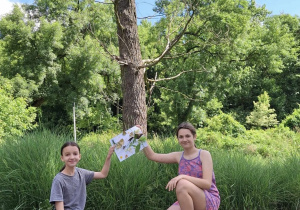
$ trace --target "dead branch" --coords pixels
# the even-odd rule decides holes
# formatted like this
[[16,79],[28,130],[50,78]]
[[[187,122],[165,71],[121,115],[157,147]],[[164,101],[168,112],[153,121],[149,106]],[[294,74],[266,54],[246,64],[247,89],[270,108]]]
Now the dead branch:
[[158,87],[166,90],[169,91],[177,93],[181,95],[185,98],[192,101],[202,101],[204,100],[195,99],[179,91],[178,91],[164,87],[157,85]]
[[165,49],[157,58],[153,59],[147,59],[143,60],[143,63],[146,65],[139,66],[139,69],[144,68],[150,67],[156,64],[172,49],[181,38],[184,34],[187,29],[188,26],[192,19],[194,15],[194,13],[192,13],[185,25],[182,31],[172,40],[170,41],[168,38],[168,42]]
[[113,54],[108,51],[107,48],[103,42],[98,39],[91,28],[90,26],[89,30],[94,37],[103,49],[111,59],[112,60],[114,60],[118,62],[120,66],[121,65],[128,65],[127,61],[121,59],[120,57]]
[[160,79],[156,79],[156,76],[155,79],[151,79],[147,78],[148,81],[153,82],[157,82],[171,80],[176,78],[185,73],[192,72],[202,72],[206,71],[205,67],[202,68],[205,70],[189,70],[183,71],[176,75],[172,77],[164,78]]
[[95,3],[108,4],[114,4],[112,3],[111,3],[100,1],[95,0]]

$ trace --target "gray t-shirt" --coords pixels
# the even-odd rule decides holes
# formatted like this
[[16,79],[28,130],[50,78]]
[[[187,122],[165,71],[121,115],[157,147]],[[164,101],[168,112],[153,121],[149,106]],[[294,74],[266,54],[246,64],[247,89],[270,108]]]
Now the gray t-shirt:
[[94,176],[94,172],[84,169],[75,167],[75,173],[73,176],[69,176],[62,173],[61,172],[56,175],[53,180],[52,185],[50,199],[50,203],[53,204],[57,201],[63,201],[65,210],[69,209],[76,210],[83,210],[85,206],[86,200],[86,185],[92,181]]

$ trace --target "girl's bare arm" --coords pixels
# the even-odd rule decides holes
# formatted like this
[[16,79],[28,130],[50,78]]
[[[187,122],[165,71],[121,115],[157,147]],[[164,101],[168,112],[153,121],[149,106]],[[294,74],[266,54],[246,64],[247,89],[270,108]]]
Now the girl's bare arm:
[[94,179],[102,179],[107,177],[109,172],[111,160],[111,157],[114,151],[115,147],[116,146],[111,146],[109,149],[105,162],[101,171],[99,172],[95,172],[94,175]]

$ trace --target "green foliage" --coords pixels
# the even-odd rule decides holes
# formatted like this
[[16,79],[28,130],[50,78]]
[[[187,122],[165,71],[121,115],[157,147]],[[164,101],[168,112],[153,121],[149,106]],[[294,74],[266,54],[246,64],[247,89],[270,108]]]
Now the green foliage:
[[[299,19],[286,15],[268,17],[269,12],[263,7],[256,7],[255,2],[226,0],[207,3],[198,0],[199,6],[195,10],[195,15],[182,40],[171,50],[169,58],[164,60],[158,65],[147,70],[147,76],[152,79],[156,78],[160,79],[173,77],[180,74],[176,79],[157,82],[151,96],[158,112],[150,112],[151,117],[157,113],[153,120],[165,119],[159,123],[166,123],[172,127],[182,121],[189,120],[199,127],[204,125],[200,122],[206,119],[203,110],[207,111],[206,115],[211,116],[205,105],[209,100],[216,99],[223,104],[222,111],[226,113],[232,113],[239,122],[246,125],[245,119],[252,109],[255,98],[265,89],[272,97],[272,103],[281,119],[291,107],[295,107],[298,89],[296,84],[300,80],[294,74],[297,70],[297,51],[298,47],[295,36],[299,26]],[[160,37],[156,49],[158,53],[164,51],[168,39],[179,31],[178,26],[183,27],[183,16],[177,11],[171,14],[167,13],[175,8],[176,2],[169,2],[163,1],[157,3],[156,10],[167,16],[149,30],[149,24],[144,26],[150,32],[148,36],[143,34],[141,38],[145,48],[153,46],[153,36]]]
[[0,89],[0,140],[6,137],[17,135],[17,136],[21,136],[24,132],[24,131],[33,129],[36,125],[34,123],[36,116],[36,109],[33,107],[27,107],[27,104],[24,98],[20,97],[14,98],[8,90],[11,90],[10,84],[1,84]]
[[259,96],[258,97],[258,102],[253,102],[254,106],[254,109],[247,118],[247,123],[256,128],[266,128],[273,127],[278,124],[278,122],[276,118],[276,114],[274,109],[270,109],[269,96],[267,92],[265,91],[264,93]]
[[[174,129],[181,121],[189,121],[198,127],[203,127],[207,118],[213,117],[221,110],[225,113],[231,113],[241,124],[246,125],[246,118],[253,109],[253,101],[265,90],[273,100],[269,103],[276,111],[278,122],[284,119],[300,104],[299,91],[299,18],[288,15],[269,16],[265,7],[257,7],[254,1],[241,0],[191,1],[177,1],[156,1],[156,11],[164,16],[153,25],[147,21],[143,21],[138,27],[143,60],[158,58],[166,49],[169,41],[179,35],[192,12],[193,18],[181,39],[159,63],[146,69],[145,79],[147,95],[149,129],[158,133],[164,133]],[[37,0],[34,4],[16,8],[0,20],[0,74],[10,80],[13,87],[10,91],[14,98],[23,97],[28,106],[38,107],[39,112],[38,117],[44,126],[52,127],[58,125],[72,126],[72,107],[75,101],[78,127],[83,130],[89,130],[109,128],[121,118],[122,102],[121,74],[119,64],[110,58],[119,54],[116,21],[112,4],[102,4],[89,0],[81,1],[69,0],[61,1]],[[275,118],[271,124],[261,125],[253,124],[253,126],[276,126]],[[157,83],[146,79],[163,79]],[[166,80],[163,78],[175,78]]]
[[[114,54],[118,51],[116,44],[116,39],[111,38],[116,29],[113,20],[112,6],[108,6],[90,1],[75,1],[71,0],[52,2],[40,0],[31,5],[25,6],[21,9],[16,6],[11,14],[7,15],[0,20],[1,37],[0,42],[0,70],[2,75],[14,81],[15,85],[14,96],[20,96],[25,97],[28,104],[39,108],[39,118],[43,125],[51,127],[58,125],[68,126],[72,124],[72,107],[75,101],[77,107],[76,112],[79,128],[88,130],[105,127],[108,123],[113,124],[116,120],[112,117],[114,113],[109,109],[120,99],[120,73],[118,65],[104,54],[104,50],[99,43],[106,43],[107,50]],[[102,122],[100,117],[106,117],[106,122]]]
[[208,125],[206,129],[209,131],[219,132],[223,134],[224,135],[230,135],[234,137],[236,137],[241,134],[244,134],[246,130],[244,126],[242,125],[237,121],[229,114],[226,114],[222,112],[218,115],[217,115],[206,121],[207,125]]
[[299,108],[294,110],[294,112],[290,115],[287,116],[282,122],[282,124],[286,127],[288,127],[293,130],[300,132],[300,105]]
[[300,79],[297,75],[298,58],[297,53],[299,46],[296,35],[299,29],[299,18],[288,15],[272,16],[267,17],[257,14],[256,18],[250,21],[245,32],[240,34],[239,38],[234,41],[234,49],[229,53],[233,56],[228,67],[232,69],[236,69],[236,71],[231,71],[228,78],[230,86],[226,95],[225,101],[221,101],[226,109],[225,111],[235,112],[238,114],[237,119],[242,123],[252,109],[252,104],[256,97],[265,90],[272,98],[271,106],[276,109],[277,119],[281,120],[296,107],[300,100],[297,96],[297,82],[299,85]]
[[281,157],[286,154],[293,153],[300,153],[300,136],[289,129],[288,127],[279,126],[275,128],[271,128],[264,130],[248,130],[244,133],[239,135],[235,137],[231,135],[225,135],[220,132],[209,131],[208,129],[202,128],[197,130],[197,138],[198,140],[197,145],[205,145],[209,147],[214,147],[232,151],[236,151],[240,153],[263,157]]
[[220,114],[221,110],[223,107],[222,103],[216,98],[213,98],[213,99],[207,102],[206,107],[205,109],[208,117],[210,118],[219,114]]

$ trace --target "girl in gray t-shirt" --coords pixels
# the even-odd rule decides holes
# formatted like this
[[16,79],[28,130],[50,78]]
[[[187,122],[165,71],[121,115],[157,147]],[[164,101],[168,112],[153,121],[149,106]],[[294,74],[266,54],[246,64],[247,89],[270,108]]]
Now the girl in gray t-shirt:
[[85,206],[86,200],[86,185],[90,183],[94,179],[102,179],[107,177],[110,167],[111,157],[114,151],[114,146],[111,146],[109,150],[104,164],[101,172],[95,172],[80,168],[76,167],[77,164],[81,158],[80,149],[77,143],[73,142],[66,142],[61,148],[61,159],[65,164],[61,170],[54,178],[52,184],[50,199],[50,203],[54,204],[56,209],[58,210],[62,209],[83,210]]

